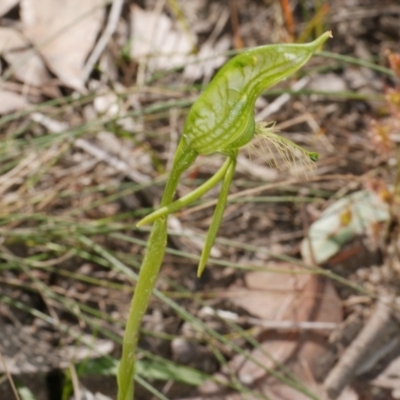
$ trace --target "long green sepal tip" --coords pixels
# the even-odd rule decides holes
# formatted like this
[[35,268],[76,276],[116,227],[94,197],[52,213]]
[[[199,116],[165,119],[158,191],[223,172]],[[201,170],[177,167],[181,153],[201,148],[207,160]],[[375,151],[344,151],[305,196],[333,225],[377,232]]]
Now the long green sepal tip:
[[222,220],[226,204],[230,186],[233,178],[236,165],[236,157],[229,157],[229,166],[226,173],[222,186],[211,224],[209,228],[203,249],[200,259],[197,272],[197,275],[199,278],[202,274],[205,268],[209,258],[213,244],[214,244],[217,233]]
[[316,152],[309,152],[308,154],[311,161],[316,162],[319,160],[319,154]]

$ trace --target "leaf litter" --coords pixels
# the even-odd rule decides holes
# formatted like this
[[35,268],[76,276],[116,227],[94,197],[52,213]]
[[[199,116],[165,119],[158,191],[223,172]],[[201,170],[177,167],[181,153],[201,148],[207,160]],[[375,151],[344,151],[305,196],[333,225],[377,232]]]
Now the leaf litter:
[[[110,15],[104,1],[66,1],[24,0],[2,2],[0,9],[4,23],[0,29],[2,72],[0,113],[10,119],[2,121],[1,174],[2,207],[1,256],[5,266],[1,273],[2,318],[8,326],[22,322],[25,331],[41,319],[33,316],[36,309],[43,309],[36,279],[49,283],[51,291],[40,295],[53,324],[32,333],[37,341],[50,344],[60,339],[59,332],[73,320],[84,331],[121,335],[132,280],[114,268],[120,261],[135,268],[142,253],[146,232],[131,231],[135,221],[157,205],[160,193],[158,185],[168,159],[171,121],[179,128],[198,89],[193,83],[206,82],[225,59],[232,42],[231,24],[232,10],[226,5],[200,1],[176,8],[161,2],[125,3],[115,32],[88,81],[84,76],[85,65]],[[197,211],[178,214],[171,226],[174,235],[159,286],[213,330],[232,334],[232,322],[217,316],[201,316],[204,301],[213,311],[229,312],[242,329],[249,329],[258,346],[242,333],[231,342],[240,344],[245,351],[241,355],[183,323],[166,305],[155,300],[147,319],[141,345],[155,354],[170,358],[170,342],[147,332],[163,332],[192,343],[199,356],[196,360],[186,356],[187,363],[227,381],[234,373],[240,385],[236,391],[203,385],[198,391],[175,383],[165,389],[170,398],[196,397],[226,399],[241,398],[245,389],[275,399],[302,398],[303,394],[274,378],[263,366],[282,371],[282,364],[316,394],[322,390],[324,378],[349,342],[343,339],[346,325],[356,333],[360,326],[352,322],[356,313],[367,326],[375,292],[395,291],[400,274],[396,236],[396,197],[393,191],[396,140],[384,155],[374,143],[387,129],[379,124],[382,110],[376,100],[387,81],[373,70],[316,60],[314,65],[329,69],[326,74],[321,70],[299,90],[314,91],[309,97],[294,89],[272,108],[269,94],[256,104],[256,115],[272,114],[284,133],[303,147],[321,153],[312,179],[300,185],[283,171],[271,170],[261,159],[250,157],[256,173],[251,175],[246,154],[241,155],[234,192],[237,197],[228,206],[220,239],[213,252],[215,266],[200,282],[194,277],[195,258],[210,216],[209,200],[217,194],[213,191]],[[336,37],[331,49],[338,54],[379,54],[383,65],[384,48],[396,51],[397,36],[384,10],[357,4],[340,9],[331,22]],[[279,7],[238,1],[240,35],[246,46],[285,41],[288,37]],[[351,199],[353,205],[385,209],[385,218],[375,222],[352,210],[349,227],[358,218],[360,222],[345,243],[336,240],[340,232],[327,225],[323,237],[313,233],[337,200]],[[325,277],[319,269],[317,276],[292,263],[272,262],[272,253],[300,258],[300,249],[307,263],[319,263],[346,280],[347,286]],[[180,196],[205,178],[219,160],[199,160],[178,191]],[[399,377],[385,371],[380,379],[367,380],[367,386],[395,399]],[[362,205],[356,194],[372,187],[386,187],[379,204]],[[346,387],[342,399],[363,398],[355,377],[354,388]],[[321,256],[320,251],[330,241],[336,244],[335,253]],[[325,243],[310,246],[313,254],[305,255],[306,241],[318,238]],[[259,189],[250,200],[239,202],[241,192]],[[343,228],[349,213],[342,209],[335,215]],[[40,105],[40,112],[27,117],[22,113],[33,105]],[[396,110],[382,112],[395,128]],[[288,143],[274,140],[287,160]],[[351,100],[342,96],[349,88],[362,100]],[[30,312],[20,310],[21,303],[7,303],[11,298],[31,307]],[[310,162],[309,153],[299,150],[300,159]],[[27,262],[33,275],[19,268]],[[371,115],[379,119],[369,131]],[[382,355],[390,340],[375,352]],[[93,319],[94,311],[102,313],[100,319]],[[399,349],[394,347],[391,354],[394,359]],[[71,337],[64,331],[61,342]],[[271,267],[281,273],[264,271]],[[364,45],[367,36],[373,45]],[[388,364],[388,355],[379,361]],[[296,162],[289,153],[289,164]],[[369,33],[361,36],[366,26]]]

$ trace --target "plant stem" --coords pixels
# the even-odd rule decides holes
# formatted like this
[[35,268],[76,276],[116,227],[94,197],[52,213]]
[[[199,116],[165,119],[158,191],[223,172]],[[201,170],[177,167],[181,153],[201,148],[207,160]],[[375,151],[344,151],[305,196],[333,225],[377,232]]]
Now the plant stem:
[[147,308],[150,298],[163,257],[167,238],[167,221],[165,217],[156,221],[153,226],[148,243],[146,254],[143,261],[131,305],[130,309],[123,342],[123,349],[117,376],[119,390],[118,393],[118,400],[132,400],[134,395],[135,352],[137,346],[140,324],[143,316]]
[[139,227],[152,222],[161,217],[168,215],[177,211],[188,205],[202,196],[210,190],[224,177],[229,166],[232,161],[228,158],[225,162],[215,174],[209,179],[196,189],[186,195],[171,203],[165,206],[158,209],[145,217],[136,224],[137,227]]
[[[135,291],[132,299],[123,341],[122,355],[117,375],[118,387],[118,400],[133,400],[134,394],[135,356],[139,335],[141,321],[147,309],[164,256],[167,240],[167,217],[162,217],[154,223],[148,242],[146,252],[141,267]],[[192,164],[197,155],[195,151],[189,149],[182,139],[178,146],[171,173],[162,197],[161,206],[162,207],[172,202],[181,174]]]

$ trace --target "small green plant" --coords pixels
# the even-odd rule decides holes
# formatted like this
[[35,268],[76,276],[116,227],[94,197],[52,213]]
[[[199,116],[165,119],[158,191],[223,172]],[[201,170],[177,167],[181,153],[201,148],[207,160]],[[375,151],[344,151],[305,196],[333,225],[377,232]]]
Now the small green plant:
[[[318,48],[331,36],[331,32],[326,32],[313,42],[306,44],[287,44],[262,46],[248,50],[228,61],[218,72],[212,81],[191,108],[185,123],[182,137],[177,148],[171,172],[162,197],[160,208],[138,222],[137,227],[154,222],[140,271],[127,322],[123,343],[123,349],[117,377],[119,390],[117,400],[132,400],[134,395],[135,354],[138,341],[140,324],[148,305],[164,255],[167,239],[167,216],[188,205],[206,193],[222,180],[222,185],[212,221],[208,231],[198,268],[198,276],[201,275],[206,265],[222,219],[240,148],[246,146],[256,136],[262,137],[275,147],[285,161],[290,163],[293,158],[298,156],[307,162],[315,162],[318,158],[317,153],[308,151],[274,133],[264,123],[256,124],[254,118],[254,105],[257,98],[264,90],[288,77],[304,65]],[[217,152],[227,155],[227,160],[211,178],[192,192],[173,202],[174,196],[180,177],[192,164],[198,155],[208,155]]]

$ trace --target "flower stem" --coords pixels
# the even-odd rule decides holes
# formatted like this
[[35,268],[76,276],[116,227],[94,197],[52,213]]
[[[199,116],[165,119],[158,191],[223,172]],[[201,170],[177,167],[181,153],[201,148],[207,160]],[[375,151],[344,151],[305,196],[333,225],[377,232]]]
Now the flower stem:
[[[134,394],[135,356],[139,335],[141,321],[147,309],[164,256],[167,240],[167,217],[163,217],[155,221],[149,238],[145,255],[141,267],[137,283],[131,304],[124,336],[121,360],[119,366],[117,375],[118,387],[118,400],[133,400]],[[161,205],[162,207],[172,202],[181,174],[192,164],[197,155],[196,151],[190,150],[182,140],[177,149],[172,170],[162,197]]]
[[168,215],[177,211],[190,204],[202,196],[210,190],[224,177],[229,166],[232,161],[228,158],[225,162],[220,168],[213,176],[200,186],[196,189],[186,195],[171,203],[165,206],[158,209],[145,217],[136,224],[137,227],[153,222],[161,217]]

